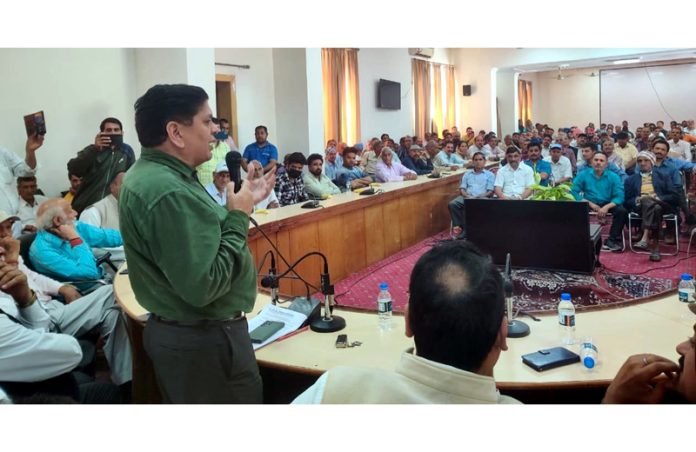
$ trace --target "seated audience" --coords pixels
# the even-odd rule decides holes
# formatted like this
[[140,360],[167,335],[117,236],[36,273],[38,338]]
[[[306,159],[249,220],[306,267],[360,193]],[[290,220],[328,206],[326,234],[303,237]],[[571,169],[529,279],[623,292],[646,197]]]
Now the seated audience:
[[576,174],[578,170],[577,165],[577,152],[578,150],[570,145],[570,139],[566,133],[559,133],[558,140],[557,140],[562,146],[562,154],[570,160],[572,169],[574,174]]
[[432,172],[433,169],[432,164],[429,160],[425,160],[421,157],[421,153],[425,151],[423,148],[416,144],[415,144],[410,147],[408,154],[402,159],[402,164],[407,168],[413,171],[418,175],[428,174]]
[[[363,172],[369,175],[373,176],[376,172],[376,166],[379,161],[379,157],[381,152],[385,145],[382,141],[372,141],[372,150],[364,153],[363,152],[362,159],[360,162],[360,167]],[[352,148],[357,155],[357,150]],[[341,186],[342,190],[345,187]],[[345,155],[345,149],[344,152]]]
[[262,164],[265,174],[276,166],[278,159],[278,151],[277,147],[268,141],[268,132],[267,127],[263,125],[260,125],[255,128],[255,142],[247,145],[243,153],[242,167],[245,171],[249,171],[247,167],[250,161],[256,160]]
[[[305,201],[308,199],[304,186],[302,175],[303,168],[307,161],[303,154],[299,152],[288,154],[286,163],[287,170],[277,177],[274,190],[281,207]],[[267,172],[269,170],[264,165],[264,171]]]
[[457,157],[454,153],[454,146],[452,142],[446,142],[443,146],[443,148],[436,156],[433,161],[434,167],[446,167],[452,170],[457,170],[463,166],[461,159]]
[[76,159],[71,159],[68,163],[68,176],[70,184],[70,188],[68,190],[61,192],[61,197],[71,203],[81,184],[82,178],[77,176],[71,169],[71,163]]
[[23,160],[14,152],[4,148],[0,147],[0,210],[7,212],[14,213],[18,211],[18,197],[16,185],[16,181],[18,177],[28,177],[35,176],[37,163],[36,156],[36,151],[43,144],[44,136],[39,134],[27,138],[25,146],[25,157]]
[[[11,283],[4,287],[0,295],[0,381],[33,383],[52,378],[70,371],[81,362],[82,352],[75,338],[96,329],[104,340],[103,350],[111,371],[111,380],[118,385],[123,385],[132,379],[132,366],[131,351],[124,318],[116,303],[111,285],[101,287],[88,295],[83,296],[72,286],[60,283],[30,270],[25,266],[19,253],[19,242],[11,238],[11,217],[6,219],[6,214],[0,212],[0,253],[4,258],[0,265],[0,279],[10,281],[5,277],[14,276]],[[65,304],[56,300],[57,295],[63,297]]]
[[228,120],[224,118],[219,118],[219,122],[220,130],[218,137],[224,141],[228,146],[230,150],[238,151],[238,148],[232,137],[231,132],[230,124]]
[[549,146],[550,156],[551,157],[543,159],[550,163],[552,177],[551,186],[573,181],[572,180],[572,166],[569,159],[562,154],[562,145],[555,143]]
[[200,183],[205,187],[212,183],[214,178],[214,173],[216,169],[220,164],[225,163],[225,158],[228,152],[230,152],[230,148],[226,141],[227,134],[221,130],[218,118],[211,118],[214,125],[213,132],[215,138],[215,142],[210,144],[210,147],[212,155],[210,159],[196,167],[197,175]]
[[549,161],[551,154],[551,145],[553,140],[551,135],[545,134],[542,139],[541,151],[543,159]]
[[402,158],[407,155],[410,148],[413,143],[412,137],[408,135],[405,136],[400,139],[400,146],[395,152],[400,161],[404,159]]
[[463,241],[449,241],[432,248],[419,259],[411,274],[409,288],[409,303],[406,309],[406,336],[414,338],[415,348],[404,352],[395,371],[338,366],[323,374],[316,383],[295,399],[294,403],[439,403],[518,403],[515,399],[499,394],[493,377],[494,367],[502,352],[506,350],[507,322],[502,277],[489,258],[472,245]]
[[[588,170],[592,171],[592,160],[597,150],[594,143],[586,143],[580,150],[581,159],[578,162],[577,167],[578,173]],[[623,184],[627,176],[625,171],[612,162],[608,162],[607,169],[608,170],[619,176]]]
[[[609,386],[602,403],[619,404],[639,404],[668,402],[675,403],[696,403],[696,334],[676,346],[676,350],[680,357],[678,363],[658,355],[650,354],[633,355],[626,360]],[[692,303],[687,306],[696,315],[696,304]],[[696,333],[696,323],[692,329]]]
[[[344,158],[343,167],[339,170],[336,178],[337,186],[342,190],[350,190],[368,186],[374,181],[373,177],[365,172],[360,168],[355,166],[356,150],[353,148],[349,147],[344,149]],[[378,150],[381,153],[383,146],[381,142],[374,144],[374,148]]]
[[531,186],[535,183],[533,170],[528,165],[520,164],[521,160],[520,151],[515,147],[509,147],[506,152],[506,158],[507,164],[499,169],[497,172],[494,184],[494,190],[496,197],[503,200],[512,199],[527,199],[532,193]]
[[341,193],[340,189],[324,174],[322,172],[323,160],[320,154],[312,154],[307,158],[308,168],[308,173],[304,175],[303,179],[306,193],[316,198],[325,198],[331,195]]
[[96,259],[92,252],[92,247],[106,248],[123,246],[121,235],[118,230],[98,228],[76,220],[77,212],[71,208],[70,204],[64,199],[50,199],[40,205],[37,215],[37,235],[31,246],[29,255],[32,263],[37,272],[61,281],[75,281],[96,280],[103,277],[103,269],[97,265]]
[[[255,205],[254,208],[255,211],[259,210],[272,209],[280,207],[279,202],[274,190],[271,190],[270,194],[266,198]],[[254,169],[254,178],[257,179],[264,177],[264,173],[263,168],[260,162],[254,160],[248,164],[252,165]]]
[[459,240],[467,237],[464,229],[465,223],[465,218],[464,207],[466,199],[481,198],[490,198],[494,192],[495,177],[491,171],[485,169],[486,160],[483,152],[478,152],[473,155],[472,160],[474,164],[473,171],[468,171],[463,175],[460,186],[460,195],[453,200],[449,202],[448,206],[452,220],[453,232]]
[[[687,225],[696,223],[696,216],[690,212],[686,198],[686,194],[683,188],[683,180],[681,171],[693,171],[696,175],[696,164],[679,159],[674,159],[668,156],[669,145],[667,141],[660,138],[658,138],[652,141],[652,151],[656,159],[655,165],[653,167],[654,171],[663,173],[672,183],[679,195],[679,207],[684,212]],[[668,236],[664,238],[666,244],[673,244],[675,239]]]
[[82,178],[80,186],[71,203],[72,207],[79,213],[89,206],[99,201],[108,195],[110,180],[109,175],[127,171],[135,162],[134,152],[130,146],[123,142],[123,128],[121,122],[115,118],[105,118],[100,125],[100,132],[96,135],[94,144],[89,145],[79,152],[73,163],[75,169],[73,173]]
[[227,202],[227,185],[230,181],[230,175],[229,170],[224,159],[219,163],[212,173],[212,181],[205,185],[204,187],[214,200],[221,206],[226,206]]
[[38,189],[36,176],[30,176],[28,177],[17,177],[17,190],[19,194],[19,207],[17,213],[22,225],[22,232],[36,232],[36,214],[39,204],[49,198],[36,194]]
[[671,130],[671,135],[669,156],[673,158],[678,159],[689,161],[692,159],[691,152],[691,145],[683,139],[683,135],[681,129],[675,128]]
[[[601,222],[606,221],[607,214],[611,213],[613,217],[609,237],[602,249],[618,252],[622,251],[622,233],[626,218],[626,211],[623,206],[624,200],[624,187],[619,176],[607,169],[608,160],[605,154],[598,152],[592,157],[592,170],[580,171],[573,181],[572,193],[577,200],[588,202],[591,211],[595,212]],[[586,147],[591,145],[586,143]]]
[[[120,188],[126,173],[120,172],[115,175],[110,185],[110,195],[84,210],[79,218],[80,222],[99,228],[120,230],[120,221],[118,203]],[[93,252],[96,256],[100,256],[106,253],[111,253],[111,260],[117,266],[125,261],[125,253],[122,245],[118,247],[94,248]]]
[[467,143],[461,140],[455,147],[455,154],[462,165],[466,165],[470,161],[469,147]]
[[380,157],[381,161],[376,166],[376,179],[380,182],[389,182],[409,180],[415,180],[417,176],[416,172],[393,160],[393,156],[394,152],[389,148],[384,148],[381,153]]
[[338,155],[335,147],[328,147],[325,151],[325,164],[323,165],[324,171],[327,177],[332,181],[336,179],[337,172],[341,168],[343,164],[343,160],[342,156]]
[[535,175],[539,174],[540,180],[539,184],[542,186],[549,186],[549,179],[552,175],[552,169],[550,163],[541,159],[541,145],[535,142],[536,143],[528,145],[528,159],[523,162],[532,169]]
[[623,168],[627,174],[632,174],[635,169],[637,154],[638,152],[635,146],[629,142],[629,138],[628,134],[624,132],[621,132],[616,134],[616,145],[614,150],[622,159],[624,163]]
[[651,149],[650,140],[650,130],[647,126],[641,129],[638,139],[637,137],[635,140],[635,145],[638,151],[649,150]]
[[633,246],[640,249],[651,249],[650,261],[661,261],[659,250],[659,232],[662,222],[662,215],[677,211],[679,203],[679,195],[670,178],[662,172],[653,171],[653,166],[655,162],[655,155],[648,151],[641,151],[637,156],[638,171],[629,177],[625,182],[625,207],[627,211],[638,213],[641,217],[642,238]]
[[488,160],[493,161],[499,161],[505,159],[505,150],[500,147],[498,143],[498,137],[492,136],[488,141],[483,150],[484,154]]
[[477,152],[481,152],[488,158],[490,155],[490,149],[486,149],[484,145],[484,137],[479,134],[474,138],[474,144],[470,145],[469,149],[469,153],[472,155]]
[[608,162],[613,163],[621,170],[625,170],[624,165],[624,161],[621,156],[614,152],[615,148],[615,145],[613,141],[609,139],[602,141],[602,150],[608,158]]

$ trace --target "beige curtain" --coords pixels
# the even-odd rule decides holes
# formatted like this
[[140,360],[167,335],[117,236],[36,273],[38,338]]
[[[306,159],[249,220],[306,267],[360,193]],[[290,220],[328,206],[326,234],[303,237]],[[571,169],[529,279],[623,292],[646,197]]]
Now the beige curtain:
[[455,87],[455,73],[454,66],[446,66],[445,70],[446,82],[446,116],[445,124],[448,129],[457,125],[456,120],[456,108],[455,104],[456,100]]
[[432,66],[433,73],[432,74],[433,82],[432,86],[433,90],[434,105],[434,109],[432,117],[433,126],[432,127],[432,131],[440,135],[443,129],[442,89],[441,76],[441,65],[433,63]]
[[518,110],[519,118],[523,126],[525,126],[527,120],[532,120],[531,110],[532,112],[532,81],[518,80]]
[[430,75],[430,65],[427,61],[416,59],[412,59],[412,75],[414,91],[415,113],[415,121],[414,130],[416,136],[423,137],[425,133],[430,131],[430,100],[431,96]]
[[357,49],[322,49],[323,102],[324,112],[324,124],[325,140],[334,139],[352,145],[360,141],[360,114],[358,68]]

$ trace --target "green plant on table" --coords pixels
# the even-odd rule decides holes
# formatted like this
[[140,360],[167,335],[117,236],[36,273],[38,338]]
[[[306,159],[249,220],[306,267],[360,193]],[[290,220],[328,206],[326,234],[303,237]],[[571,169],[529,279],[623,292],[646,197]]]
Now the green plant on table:
[[567,182],[553,186],[542,186],[540,183],[541,181],[539,173],[534,173],[535,180],[535,184],[530,187],[533,191],[531,197],[528,199],[535,200],[554,200],[575,201],[574,196],[570,193],[572,184],[573,183]]

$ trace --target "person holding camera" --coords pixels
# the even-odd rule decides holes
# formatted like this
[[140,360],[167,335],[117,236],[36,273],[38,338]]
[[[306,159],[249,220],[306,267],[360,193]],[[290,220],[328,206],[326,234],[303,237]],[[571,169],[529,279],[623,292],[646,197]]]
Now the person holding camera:
[[96,135],[94,144],[88,146],[78,153],[77,157],[73,161],[74,174],[83,179],[80,186],[72,201],[72,206],[79,214],[85,209],[106,197],[110,194],[110,184],[115,173],[127,171],[135,161],[134,151],[129,145],[123,142],[123,130],[121,121],[116,118],[110,117],[103,120],[100,125],[100,132]]

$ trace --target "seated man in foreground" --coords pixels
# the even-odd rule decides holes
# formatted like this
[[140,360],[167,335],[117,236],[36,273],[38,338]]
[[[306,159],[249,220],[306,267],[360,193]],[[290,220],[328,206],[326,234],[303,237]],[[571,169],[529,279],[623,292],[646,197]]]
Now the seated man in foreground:
[[416,172],[406,167],[400,163],[393,161],[394,155],[394,151],[387,147],[382,150],[380,157],[380,162],[377,163],[376,168],[376,179],[380,182],[391,182],[409,180],[416,180],[417,176]]
[[626,211],[623,206],[624,198],[624,186],[619,176],[607,169],[608,160],[606,154],[597,151],[592,158],[592,170],[579,171],[573,182],[572,193],[576,200],[589,202],[590,210],[596,213],[601,223],[605,223],[608,213],[612,214],[613,218],[609,237],[602,248],[614,252],[622,251],[621,239],[626,219]]
[[410,297],[406,310],[406,336],[414,338],[415,348],[405,351],[395,371],[339,366],[323,374],[316,383],[295,399],[294,403],[476,403],[519,403],[514,399],[499,394],[493,376],[494,367],[502,351],[506,350],[507,322],[502,277],[490,259],[469,243],[461,241],[450,241],[434,247],[419,259],[412,272],[409,285]]
[[103,269],[97,265],[96,259],[92,252],[92,247],[116,247],[123,246],[121,235],[117,230],[98,228],[82,222],[76,221],[77,213],[65,199],[50,199],[39,206],[37,222],[38,233],[31,246],[29,255],[34,268],[40,273],[61,281],[97,280],[103,277]]
[[515,147],[509,147],[506,152],[506,159],[508,164],[500,168],[497,172],[494,185],[495,195],[500,199],[506,200],[509,199],[527,199],[532,193],[531,187],[534,183],[534,173],[531,167],[525,164],[520,164],[521,160],[520,151]]
[[485,169],[486,159],[482,152],[476,152],[473,156],[474,170],[465,173],[461,180],[460,189],[460,195],[449,203],[448,206],[452,220],[453,234],[459,239],[467,238],[464,231],[465,220],[464,211],[465,200],[473,198],[490,198],[493,194],[495,177],[491,171]]

